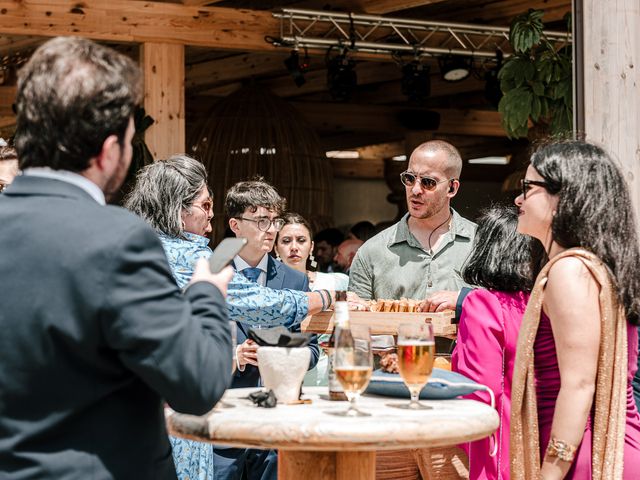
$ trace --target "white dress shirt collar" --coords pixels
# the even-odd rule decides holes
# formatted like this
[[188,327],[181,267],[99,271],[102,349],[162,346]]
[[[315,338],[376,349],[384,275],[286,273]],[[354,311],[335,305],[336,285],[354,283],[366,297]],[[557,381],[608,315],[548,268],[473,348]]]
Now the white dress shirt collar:
[[48,167],[32,167],[25,169],[22,173],[23,175],[30,176],[53,179],[72,184],[80,188],[86,192],[98,203],[102,205],[106,204],[104,193],[102,191],[97,185],[85,177],[77,173],[65,170],[55,170]]

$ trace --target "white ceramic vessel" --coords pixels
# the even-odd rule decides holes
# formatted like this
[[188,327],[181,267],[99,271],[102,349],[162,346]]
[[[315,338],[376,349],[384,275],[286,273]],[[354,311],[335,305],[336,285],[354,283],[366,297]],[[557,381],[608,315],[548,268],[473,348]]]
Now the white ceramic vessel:
[[272,389],[279,403],[290,403],[298,400],[299,391],[305,374],[308,370],[310,358],[310,352],[309,348],[260,347],[257,351],[258,365],[263,384],[266,390]]

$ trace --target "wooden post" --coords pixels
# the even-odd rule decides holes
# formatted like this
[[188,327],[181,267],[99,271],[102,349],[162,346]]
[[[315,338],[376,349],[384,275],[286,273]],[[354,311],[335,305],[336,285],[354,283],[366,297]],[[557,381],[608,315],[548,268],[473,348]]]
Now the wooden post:
[[576,0],[576,10],[581,11],[583,33],[583,71],[576,74],[583,74],[584,86],[583,104],[584,108],[584,126],[587,139],[606,148],[611,155],[618,160],[629,183],[632,200],[636,209],[636,215],[640,214],[640,3],[636,0]]
[[147,114],[154,118],[155,122],[146,132],[145,140],[155,160],[164,159],[175,153],[185,153],[185,100],[184,87],[185,71],[184,46],[176,44],[144,43],[141,47],[141,58],[144,74],[144,106]]
[[375,465],[376,455],[375,451],[368,451],[362,452],[354,451],[325,452],[321,451],[314,452],[278,450],[278,480],[296,480],[300,479],[309,480],[375,480]]

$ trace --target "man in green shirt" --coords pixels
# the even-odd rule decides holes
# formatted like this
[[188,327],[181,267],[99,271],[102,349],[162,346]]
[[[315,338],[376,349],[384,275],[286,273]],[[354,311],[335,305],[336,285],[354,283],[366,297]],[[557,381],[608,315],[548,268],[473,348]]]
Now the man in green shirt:
[[462,217],[450,207],[450,202],[459,189],[462,160],[458,151],[453,145],[439,139],[421,144],[411,154],[407,171],[401,174],[401,180],[405,186],[408,208],[408,213],[397,223],[367,241],[358,251],[351,266],[349,289],[364,299],[399,299],[403,297],[422,300],[434,300],[427,305],[430,310],[441,310],[455,302],[461,288],[467,286],[460,276],[460,272],[472,246],[476,227],[474,223]]

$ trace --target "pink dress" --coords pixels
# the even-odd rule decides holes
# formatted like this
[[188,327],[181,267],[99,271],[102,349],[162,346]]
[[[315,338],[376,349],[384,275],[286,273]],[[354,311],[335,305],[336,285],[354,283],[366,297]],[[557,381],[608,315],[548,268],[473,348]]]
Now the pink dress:
[[[549,441],[556,399],[560,388],[560,377],[553,335],[549,318],[543,314],[541,318],[534,346],[534,358],[541,456],[542,459]],[[632,383],[633,378],[638,367],[638,331],[635,326],[627,325],[628,347],[628,372],[626,422],[623,476],[624,480],[640,480],[640,418],[634,401]],[[565,478],[579,480],[591,478],[591,446],[592,430],[591,426],[592,418],[590,417],[587,423],[583,439],[576,456],[573,466]]]
[[[498,444],[497,454],[492,458],[489,454],[493,446],[493,440],[489,438],[461,445],[468,455],[470,464],[470,480],[485,479],[490,480],[510,478],[509,443],[511,404],[511,385],[518,334],[529,295],[521,292],[502,292],[477,289],[468,294],[464,301],[458,331],[457,343],[452,356],[452,369],[470,378],[491,388],[495,395],[496,407],[500,417],[500,425],[494,437]],[[464,397],[490,403],[489,395],[484,391]]]

